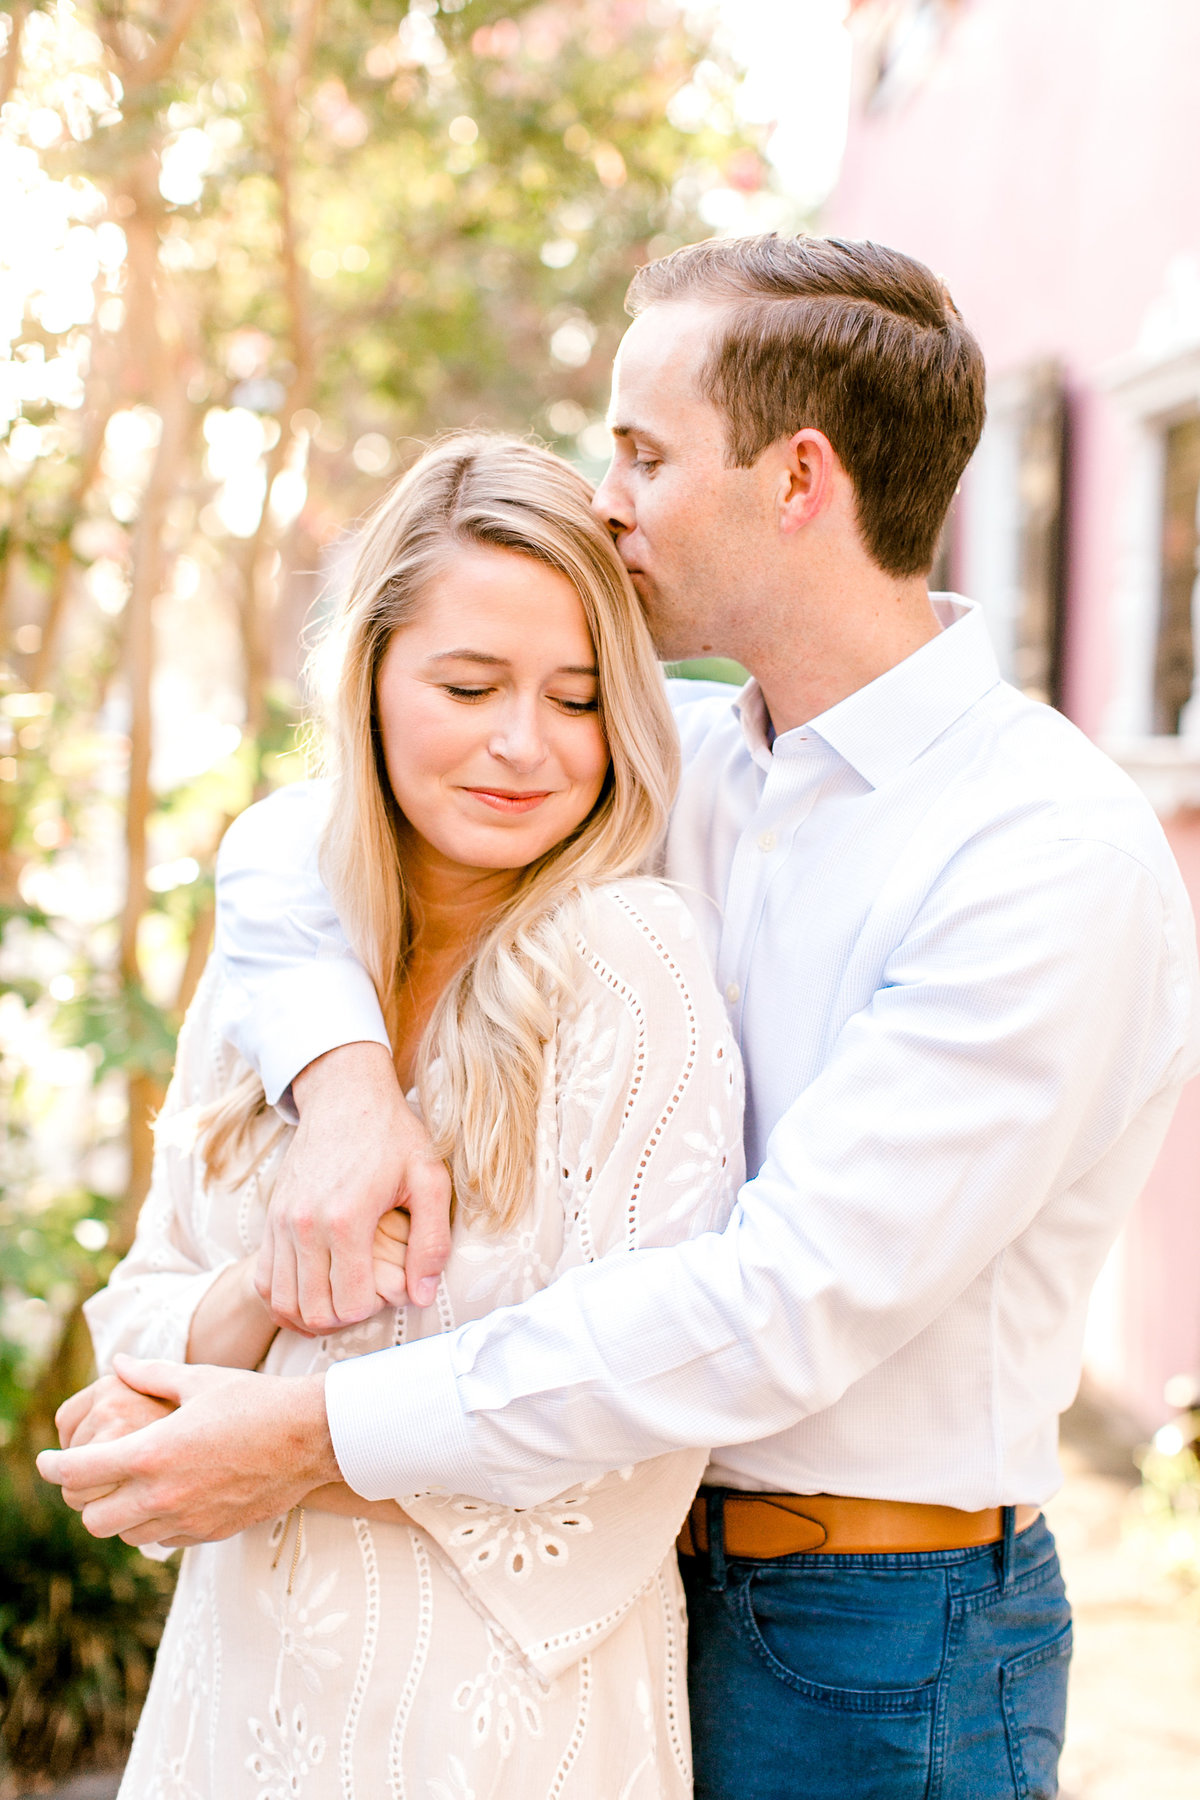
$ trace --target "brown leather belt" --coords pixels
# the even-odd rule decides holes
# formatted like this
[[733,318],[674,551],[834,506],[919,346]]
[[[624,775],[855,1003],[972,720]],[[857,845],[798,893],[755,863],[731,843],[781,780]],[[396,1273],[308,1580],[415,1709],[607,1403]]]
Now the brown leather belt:
[[[770,1558],[806,1553],[843,1555],[923,1552],[975,1547],[999,1541],[1003,1535],[1003,1510],[997,1507],[971,1513],[945,1506],[823,1495],[726,1493],[724,1504],[724,1554],[734,1558]],[[680,1553],[691,1556],[708,1549],[707,1499],[703,1491],[696,1497],[676,1543]],[[1040,1515],[1039,1507],[1020,1505],[1016,1509],[1015,1532],[1025,1531]]]

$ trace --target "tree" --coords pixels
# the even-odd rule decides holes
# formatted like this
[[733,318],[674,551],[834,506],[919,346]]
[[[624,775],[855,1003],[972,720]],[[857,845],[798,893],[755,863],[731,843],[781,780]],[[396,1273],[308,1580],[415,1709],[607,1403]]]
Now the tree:
[[[29,1457],[50,1435],[56,1402],[87,1376],[89,1353],[78,1307],[128,1241],[149,1176],[152,1117],[170,1067],[174,1031],[208,953],[213,856],[225,823],[254,794],[302,769],[294,748],[299,629],[323,581],[335,576],[349,524],[424,436],[467,423],[530,429],[593,466],[603,454],[602,411],[625,285],[639,261],[708,232],[700,209],[714,188],[756,204],[763,164],[733,113],[734,72],[675,0],[415,0],[403,12],[373,0],[60,0],[8,9],[0,75],[0,190],[9,226],[0,249],[0,612],[6,655],[0,682],[0,1085],[10,1130],[0,1198],[0,1425],[9,1440],[9,1480],[28,1531],[83,1553],[51,1501],[36,1499]],[[9,1754],[67,1761],[121,1737],[143,1664],[119,1651],[58,1719],[31,1720],[19,1620],[0,1616]]]

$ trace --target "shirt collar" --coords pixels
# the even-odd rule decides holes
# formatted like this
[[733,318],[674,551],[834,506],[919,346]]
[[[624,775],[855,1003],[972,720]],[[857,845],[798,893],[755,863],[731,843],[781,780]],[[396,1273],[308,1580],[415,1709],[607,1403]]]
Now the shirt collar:
[[952,594],[931,595],[934,610],[943,628],[938,635],[896,666],[801,727],[779,735],[771,746],[766,704],[757,682],[751,678],[734,702],[751,755],[758,765],[769,767],[772,755],[788,755],[810,734],[818,736],[875,788],[912,762],[1002,678],[979,605]]

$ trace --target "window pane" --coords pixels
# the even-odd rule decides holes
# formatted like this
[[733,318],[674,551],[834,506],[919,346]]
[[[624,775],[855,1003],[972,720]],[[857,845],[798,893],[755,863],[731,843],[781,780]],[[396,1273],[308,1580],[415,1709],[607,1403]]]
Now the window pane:
[[1192,694],[1196,666],[1193,624],[1193,594],[1197,577],[1197,513],[1200,496],[1200,415],[1171,426],[1165,434],[1165,458],[1162,551],[1162,589],[1155,686],[1155,728],[1159,733],[1173,735],[1179,732],[1180,714]]

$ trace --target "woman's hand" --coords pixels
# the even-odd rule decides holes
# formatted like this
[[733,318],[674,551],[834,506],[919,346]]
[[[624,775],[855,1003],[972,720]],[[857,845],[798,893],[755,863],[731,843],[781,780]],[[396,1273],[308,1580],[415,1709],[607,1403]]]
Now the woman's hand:
[[91,1443],[111,1442],[166,1416],[175,1409],[171,1403],[139,1392],[125,1384],[114,1374],[107,1374],[72,1396],[59,1407],[54,1420],[63,1450]]
[[393,1208],[382,1215],[377,1224],[372,1246],[372,1264],[374,1284],[378,1295],[386,1301],[396,1297],[394,1303],[402,1303],[405,1296],[404,1276],[411,1225],[410,1213],[404,1208]]
[[[107,1374],[72,1396],[59,1407],[55,1419],[62,1449],[116,1441],[167,1416],[176,1409],[173,1403],[140,1392],[128,1386],[114,1374]],[[111,1485],[83,1488],[63,1486],[63,1500],[76,1511],[111,1492]]]
[[115,1365],[128,1385],[167,1404],[167,1416],[115,1442],[39,1453],[36,1464],[43,1478],[62,1487],[65,1500],[82,1511],[84,1527],[97,1537],[122,1536],[128,1544],[159,1542],[168,1547],[224,1538],[289,1510],[314,1489],[341,1481],[326,1419],[323,1375],[291,1378],[270,1377],[225,1367],[198,1367],[117,1356]]

